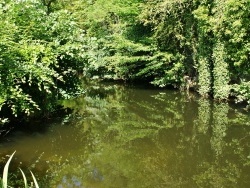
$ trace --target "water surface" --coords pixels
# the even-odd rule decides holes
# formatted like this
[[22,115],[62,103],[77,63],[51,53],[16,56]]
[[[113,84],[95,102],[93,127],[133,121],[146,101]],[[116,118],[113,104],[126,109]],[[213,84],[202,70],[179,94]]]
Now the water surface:
[[64,105],[73,109],[73,113],[53,123],[46,125],[42,131],[26,132],[22,131],[16,132],[0,144],[0,154],[3,162],[7,160],[6,156],[16,150],[15,158],[12,162],[12,171],[17,171],[17,167],[24,169],[31,169],[36,175],[44,187],[68,188],[72,187],[107,188],[151,188],[182,187],[186,188],[205,187],[234,187],[245,188],[250,187],[250,132],[249,113],[224,103],[219,103],[200,98],[191,93],[187,94],[176,91],[151,89],[136,87],[105,84],[101,85],[89,86],[85,95],[75,99],[64,101]]

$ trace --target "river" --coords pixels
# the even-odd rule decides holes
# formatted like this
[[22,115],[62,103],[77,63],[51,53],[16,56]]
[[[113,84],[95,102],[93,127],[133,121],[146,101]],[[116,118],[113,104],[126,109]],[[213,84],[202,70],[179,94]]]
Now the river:
[[148,88],[141,86],[124,86],[117,84],[96,84],[88,87],[85,94],[77,98],[63,101],[64,108],[71,108],[73,112],[61,118],[57,118],[49,123],[33,123],[33,131],[21,130],[14,132],[0,142],[0,153],[2,165],[7,161],[9,155],[15,151],[15,155],[11,163],[10,181],[15,182],[20,175],[18,167],[23,168],[28,178],[30,170],[34,173],[41,187],[54,188],[161,188],[193,188],[197,187],[220,188],[246,188],[250,187],[250,113],[236,106],[201,98],[192,93],[180,92],[179,91]]

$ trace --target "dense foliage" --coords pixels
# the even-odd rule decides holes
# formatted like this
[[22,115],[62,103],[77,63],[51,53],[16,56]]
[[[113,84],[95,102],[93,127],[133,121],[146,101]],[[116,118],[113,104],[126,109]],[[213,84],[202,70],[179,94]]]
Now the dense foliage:
[[235,0],[131,0],[124,1],[120,0],[71,0],[18,0],[14,1],[0,0],[0,7],[0,103],[1,111],[0,122],[5,123],[10,116],[24,117],[47,114],[54,110],[58,99],[68,96],[79,91],[79,80],[80,76],[103,79],[146,82],[161,87],[170,86],[187,90],[191,88],[199,92],[203,96],[212,96],[219,100],[225,100],[232,96],[239,102],[246,101],[250,102],[250,70],[249,66],[250,50],[250,25],[249,16],[250,2],[246,0],[239,1]]
[[49,13],[43,1],[37,1],[28,0],[24,1],[9,1],[11,2],[2,1],[0,5],[0,64],[0,93],[1,121],[6,123],[6,118],[12,118],[15,116],[19,118],[25,118],[37,115],[46,115],[54,110],[56,104],[56,100],[76,92],[78,87],[79,79],[79,74],[82,70],[84,65],[84,56],[86,48],[85,39],[83,32],[78,26],[73,16],[66,10],[60,10]]
[[249,56],[250,49],[249,46],[249,30],[250,28],[249,15],[250,2],[246,0],[242,1],[230,0],[162,0],[155,1],[151,0],[144,1],[136,0],[130,0],[125,2],[117,0],[110,1],[110,4],[103,6],[103,1],[97,0],[86,8],[86,20],[84,23],[89,35],[96,36],[99,47],[96,53],[96,61],[91,61],[89,68],[90,72],[94,75],[102,76],[102,78],[127,80],[144,80],[160,87],[171,86],[188,89],[193,88],[199,92],[202,96],[206,96],[210,95],[219,100],[224,100],[229,98],[230,96],[237,97],[237,101],[249,101]]

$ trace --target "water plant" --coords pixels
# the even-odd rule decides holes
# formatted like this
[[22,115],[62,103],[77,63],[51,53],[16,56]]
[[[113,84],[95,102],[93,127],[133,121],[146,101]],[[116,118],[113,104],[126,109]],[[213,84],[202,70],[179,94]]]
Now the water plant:
[[[8,188],[8,187],[10,188],[10,186],[8,186],[8,171],[10,163],[16,151],[14,152],[13,152],[11,156],[9,158],[6,164],[5,165],[3,172],[3,176],[2,178],[0,187],[3,188]],[[40,188],[39,187],[38,183],[33,173],[30,170],[30,172],[32,176],[33,182],[32,182],[30,187]],[[23,177],[24,185],[25,188],[29,188],[27,181],[26,175],[25,175],[23,171],[19,168],[21,172]],[[34,187],[33,185],[34,183]]]

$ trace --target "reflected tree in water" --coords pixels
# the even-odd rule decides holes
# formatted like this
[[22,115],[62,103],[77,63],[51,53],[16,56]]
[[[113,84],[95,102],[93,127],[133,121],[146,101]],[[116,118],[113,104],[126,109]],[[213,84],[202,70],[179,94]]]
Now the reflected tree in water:
[[[189,187],[245,187],[250,184],[248,179],[249,165],[249,141],[250,130],[248,125],[244,123],[246,116],[240,115],[232,110],[227,103],[213,103],[204,99],[191,99],[187,96],[182,96],[174,92],[166,92],[155,90],[150,91],[142,89],[125,88],[120,86],[95,86],[94,91],[88,91],[86,95],[65,105],[74,108],[75,113],[72,118],[71,124],[79,129],[79,142],[83,143],[82,148],[68,158],[64,165],[51,165],[52,176],[51,185],[66,185],[65,180],[77,179],[82,186],[91,187]],[[236,124],[239,128],[237,135],[235,132]]]

